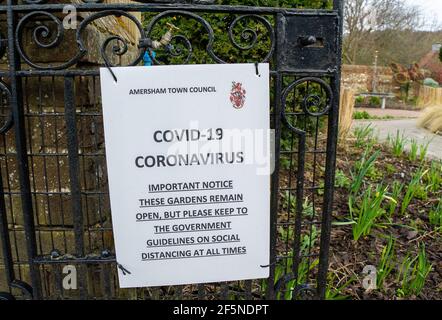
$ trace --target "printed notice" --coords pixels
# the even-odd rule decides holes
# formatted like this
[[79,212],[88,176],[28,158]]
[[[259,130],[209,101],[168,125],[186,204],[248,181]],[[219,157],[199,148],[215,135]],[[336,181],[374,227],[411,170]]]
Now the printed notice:
[[259,64],[257,69],[254,64],[232,64],[228,65],[199,65],[113,68],[117,83],[108,69],[100,68],[107,165],[113,228],[120,284],[122,288],[201,283],[265,278],[269,276],[270,202],[271,144],[269,124],[269,64]]

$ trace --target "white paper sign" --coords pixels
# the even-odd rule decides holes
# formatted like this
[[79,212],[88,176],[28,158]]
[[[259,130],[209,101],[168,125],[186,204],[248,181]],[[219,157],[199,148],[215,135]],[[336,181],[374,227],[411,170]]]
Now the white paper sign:
[[269,121],[269,64],[260,64],[257,75],[254,63],[231,65],[198,65],[112,68],[119,81],[115,82],[109,70],[105,68],[100,69],[108,176],[117,262],[131,274],[119,270],[120,288],[171,285],[265,278],[269,276],[269,261],[270,179],[268,166],[270,161]]

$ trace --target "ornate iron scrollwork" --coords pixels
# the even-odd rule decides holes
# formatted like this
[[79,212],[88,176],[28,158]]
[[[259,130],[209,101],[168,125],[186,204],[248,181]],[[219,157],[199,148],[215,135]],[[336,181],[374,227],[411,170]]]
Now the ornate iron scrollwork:
[[[49,20],[56,30],[52,29],[47,25],[39,24],[33,30],[32,35],[32,39],[39,48],[52,49],[59,46],[64,37],[64,31],[62,23],[58,17],[51,13],[43,11],[34,11],[24,16],[18,23],[16,30],[16,43],[17,49],[21,57],[31,66],[37,69],[52,70],[59,70],[68,68],[78,62],[81,58],[87,54],[88,50],[83,40],[82,36],[87,26],[95,20],[109,16],[119,17],[123,16],[131,20],[135,25],[140,33],[142,39],[144,37],[144,33],[142,25],[133,15],[122,10],[104,10],[90,15],[81,22],[76,32],[76,40],[78,47],[77,53],[69,60],[58,65],[43,65],[35,62],[25,53],[23,39],[25,26],[29,23],[38,21],[42,18]],[[107,56],[106,50],[112,42],[118,42],[118,46],[114,44],[111,53],[122,57],[128,50],[127,40],[118,35],[110,35],[102,43],[100,52],[104,61],[110,62],[111,58]],[[126,65],[135,65],[140,62],[144,53],[144,48],[138,48],[139,54],[131,61]]]
[[31,286],[27,283],[23,281],[19,280],[15,280],[9,285],[13,288],[16,288],[20,290],[26,298],[31,299],[33,298],[33,290]]
[[75,58],[59,66],[44,66],[34,63],[24,50],[23,38],[25,26],[30,22],[38,21],[37,17],[44,17],[56,25],[56,33],[46,25],[37,25],[32,32],[32,39],[38,47],[47,49],[57,47],[63,39],[64,29],[61,21],[54,15],[48,12],[42,11],[34,11],[24,16],[18,23],[16,30],[16,44],[17,50],[21,57],[31,66],[38,69],[64,69],[74,64],[76,60]]
[[[32,299],[33,297],[33,290],[31,286],[25,282],[20,280],[14,280],[10,285],[11,288],[15,288],[20,290],[23,294],[23,297],[27,299]],[[16,298],[12,293],[6,292],[0,292],[0,300],[16,300]]]
[[[275,43],[274,31],[272,26],[266,18],[258,15],[249,14],[236,17],[228,28],[228,37],[234,48],[243,51],[253,49],[258,43],[258,36],[257,32],[249,27],[245,27],[240,33],[240,39],[244,44],[237,41],[234,34],[236,29],[241,23],[245,23],[249,20],[253,20],[263,25],[266,31],[270,42],[267,54],[261,58],[259,62],[268,62],[274,51]],[[204,29],[208,37],[207,45],[205,49],[208,55],[217,63],[226,63],[228,62],[215,53],[214,49],[215,33],[209,22],[201,16],[191,12],[178,10],[172,10],[163,12],[152,18],[146,28],[146,37],[152,37],[152,32],[155,26],[164,18],[180,16],[193,20],[200,24]],[[175,50],[168,46],[168,54],[173,57],[178,57],[187,53],[179,63],[187,64],[192,56],[193,50],[192,41],[186,35],[181,34],[173,36],[171,43],[179,44],[183,45],[185,49],[179,49]],[[152,57],[155,64],[162,64],[159,60]]]
[[[326,115],[330,110],[333,100],[333,94],[330,85],[322,79],[314,77],[304,77],[293,82],[285,89],[282,98],[283,103],[282,106],[282,118],[287,127],[291,130],[298,133],[303,131],[297,128],[295,124],[288,118],[295,116],[304,114],[315,117]],[[302,102],[301,101],[302,112],[293,112],[288,115],[287,108],[287,102],[289,94],[296,91],[296,89],[304,85],[306,92],[301,96]],[[306,87],[307,83],[310,87]],[[314,83],[316,87],[313,86]]]
[[[32,40],[38,48],[47,49],[53,49],[60,45],[65,37],[65,33],[62,22],[55,14],[44,11],[36,11],[29,13],[19,20],[16,30],[16,44],[18,52],[25,62],[36,69],[53,70],[59,70],[68,68],[72,66],[88,53],[88,49],[82,37],[87,26],[97,19],[111,16],[128,18],[136,27],[140,34],[140,44],[137,49],[138,53],[134,59],[124,65],[135,65],[140,62],[146,49],[150,49],[152,33],[155,26],[163,19],[180,16],[195,21],[201,25],[208,37],[207,44],[205,50],[211,59],[217,63],[225,63],[229,62],[214,52],[215,33],[209,22],[199,15],[192,12],[180,10],[169,10],[158,14],[151,19],[144,31],[140,22],[131,14],[122,10],[106,10],[99,12],[93,13],[88,16],[79,24],[75,36],[78,49],[69,60],[56,65],[45,65],[34,61],[25,50],[24,42],[25,28],[31,23],[35,23],[32,32]],[[270,22],[263,16],[252,14],[237,16],[230,24],[227,31],[228,38],[235,49],[242,51],[252,50],[259,45],[259,37],[265,37],[269,43],[265,48],[264,53],[260,53],[263,57],[256,57],[254,62],[268,62],[274,52],[275,42],[274,30]],[[170,45],[165,46],[166,55],[176,58],[182,57],[179,63],[184,64],[189,62],[194,52],[191,39],[182,34],[175,34],[170,40]],[[107,54],[109,45],[113,44],[111,54],[120,57],[128,52],[128,41],[119,35],[110,35],[102,43],[100,52],[103,59],[108,66],[114,66]],[[246,25],[252,21],[261,25],[259,32]],[[157,58],[151,57],[155,64],[162,64]],[[234,35],[239,31],[239,36]]]
[[7,292],[0,292],[0,301],[3,300],[16,300],[14,296],[11,294]]
[[[212,59],[219,63],[223,63],[223,61],[214,54],[213,49],[214,36],[214,32],[212,28],[208,22],[200,16],[194,13],[185,11],[173,10],[169,10],[161,13],[155,16],[149,23],[146,28],[146,36],[150,38],[152,35],[152,31],[159,21],[168,17],[179,16],[185,17],[196,21],[201,24],[204,28],[208,36],[208,42],[206,47],[206,51]],[[176,35],[172,38],[171,45],[177,41],[178,41],[185,45],[188,52],[186,57],[184,57],[183,62],[186,63],[189,61],[192,55],[193,49],[191,41],[184,35]],[[181,49],[177,51],[169,50],[169,54],[175,57],[182,55],[184,50]],[[162,64],[154,57],[152,57],[154,62],[157,64]]]
[[258,35],[256,31],[250,28],[246,28],[242,30],[240,36],[242,41],[250,43],[246,45],[242,45],[234,39],[234,28],[242,21],[249,19],[255,20],[259,22],[264,26],[267,31],[268,35],[270,39],[270,46],[267,55],[263,58],[261,62],[268,62],[274,51],[275,43],[274,31],[272,26],[268,20],[261,16],[257,15],[243,15],[236,18],[231,24],[229,28],[229,36],[230,40],[237,49],[244,50],[249,50],[255,47],[257,44]]
[[[87,25],[91,23],[95,20],[109,16],[119,17],[123,16],[129,19],[134,23],[138,30],[140,34],[141,39],[145,38],[143,28],[140,22],[131,14],[125,11],[121,10],[106,10],[91,15],[81,22],[76,35],[77,42],[79,46],[81,57],[87,53],[87,49],[83,41],[81,36]],[[106,53],[107,46],[113,41],[117,41],[120,45],[116,46],[115,43],[111,51],[114,54],[120,56],[124,55],[128,50],[128,46],[127,41],[118,35],[113,35],[106,38],[101,47],[100,51],[103,59],[111,66],[110,60]],[[134,59],[126,65],[134,65],[138,64],[141,60],[143,56],[144,52],[144,48],[138,48],[139,53]]]

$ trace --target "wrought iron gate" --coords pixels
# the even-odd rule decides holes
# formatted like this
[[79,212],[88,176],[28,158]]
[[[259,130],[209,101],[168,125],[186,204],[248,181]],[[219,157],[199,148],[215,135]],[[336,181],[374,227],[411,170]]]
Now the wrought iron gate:
[[[328,0],[323,1],[325,9],[310,10],[219,5],[207,3],[212,1],[148,1],[153,3],[103,3],[99,0],[75,1],[73,5],[80,17],[76,30],[65,30],[63,24],[63,4],[46,4],[44,0],[8,0],[0,3],[1,29],[0,53],[3,59],[1,71],[0,176],[0,260],[0,299],[27,298],[41,299],[78,298],[122,298],[145,299],[182,298],[244,298],[253,299],[324,298],[326,289],[337,137],[342,31],[342,2],[335,0],[327,10]],[[276,165],[271,184],[271,236],[270,279],[156,288],[118,289],[107,185],[98,75],[98,65],[138,65],[147,50],[154,64],[265,62],[271,64],[271,125],[276,135]],[[114,32],[95,43],[87,40],[91,25],[104,26],[110,20],[130,26],[137,36],[132,40]],[[63,286],[64,268],[74,264],[78,273],[78,290],[66,290]],[[152,39],[158,40],[167,29],[166,21],[177,26],[170,43],[152,53]],[[85,62],[85,57],[96,54],[96,65]],[[144,25],[133,15],[137,11],[143,13]],[[49,57],[55,62],[48,63],[43,57]]]

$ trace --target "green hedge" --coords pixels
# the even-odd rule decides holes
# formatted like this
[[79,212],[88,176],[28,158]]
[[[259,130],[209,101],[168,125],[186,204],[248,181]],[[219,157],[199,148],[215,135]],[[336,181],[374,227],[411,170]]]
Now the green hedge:
[[[215,36],[213,46],[214,52],[223,60],[229,62],[250,62],[261,61],[264,56],[269,52],[271,43],[269,33],[263,24],[255,20],[242,21],[236,25],[233,32],[235,41],[245,47],[250,44],[253,37],[251,33],[245,33],[249,38],[242,38],[243,31],[248,28],[252,29],[257,35],[256,45],[250,50],[239,50],[232,45],[227,32],[231,24],[238,15],[226,14],[207,14],[202,13],[201,15],[210,25],[213,28]],[[206,48],[208,41],[208,35],[202,24],[191,19],[178,16],[163,19],[157,24],[152,33],[152,38],[157,39],[161,38],[167,28],[164,23],[169,22],[180,28],[179,34],[186,36],[191,41],[192,47],[192,58],[188,63],[210,63],[215,62],[207,55]],[[311,8],[322,8],[320,9],[332,8],[332,0],[231,0],[218,0],[217,4],[230,5],[265,6],[272,7]],[[175,57],[164,54],[163,50],[159,50],[158,55],[158,59],[167,64],[176,64],[183,63],[183,59],[188,51],[184,41],[174,41],[173,45],[175,50],[181,50],[182,55]],[[147,13],[143,14],[144,26],[158,13]],[[274,25],[273,16],[265,16],[272,26]]]

